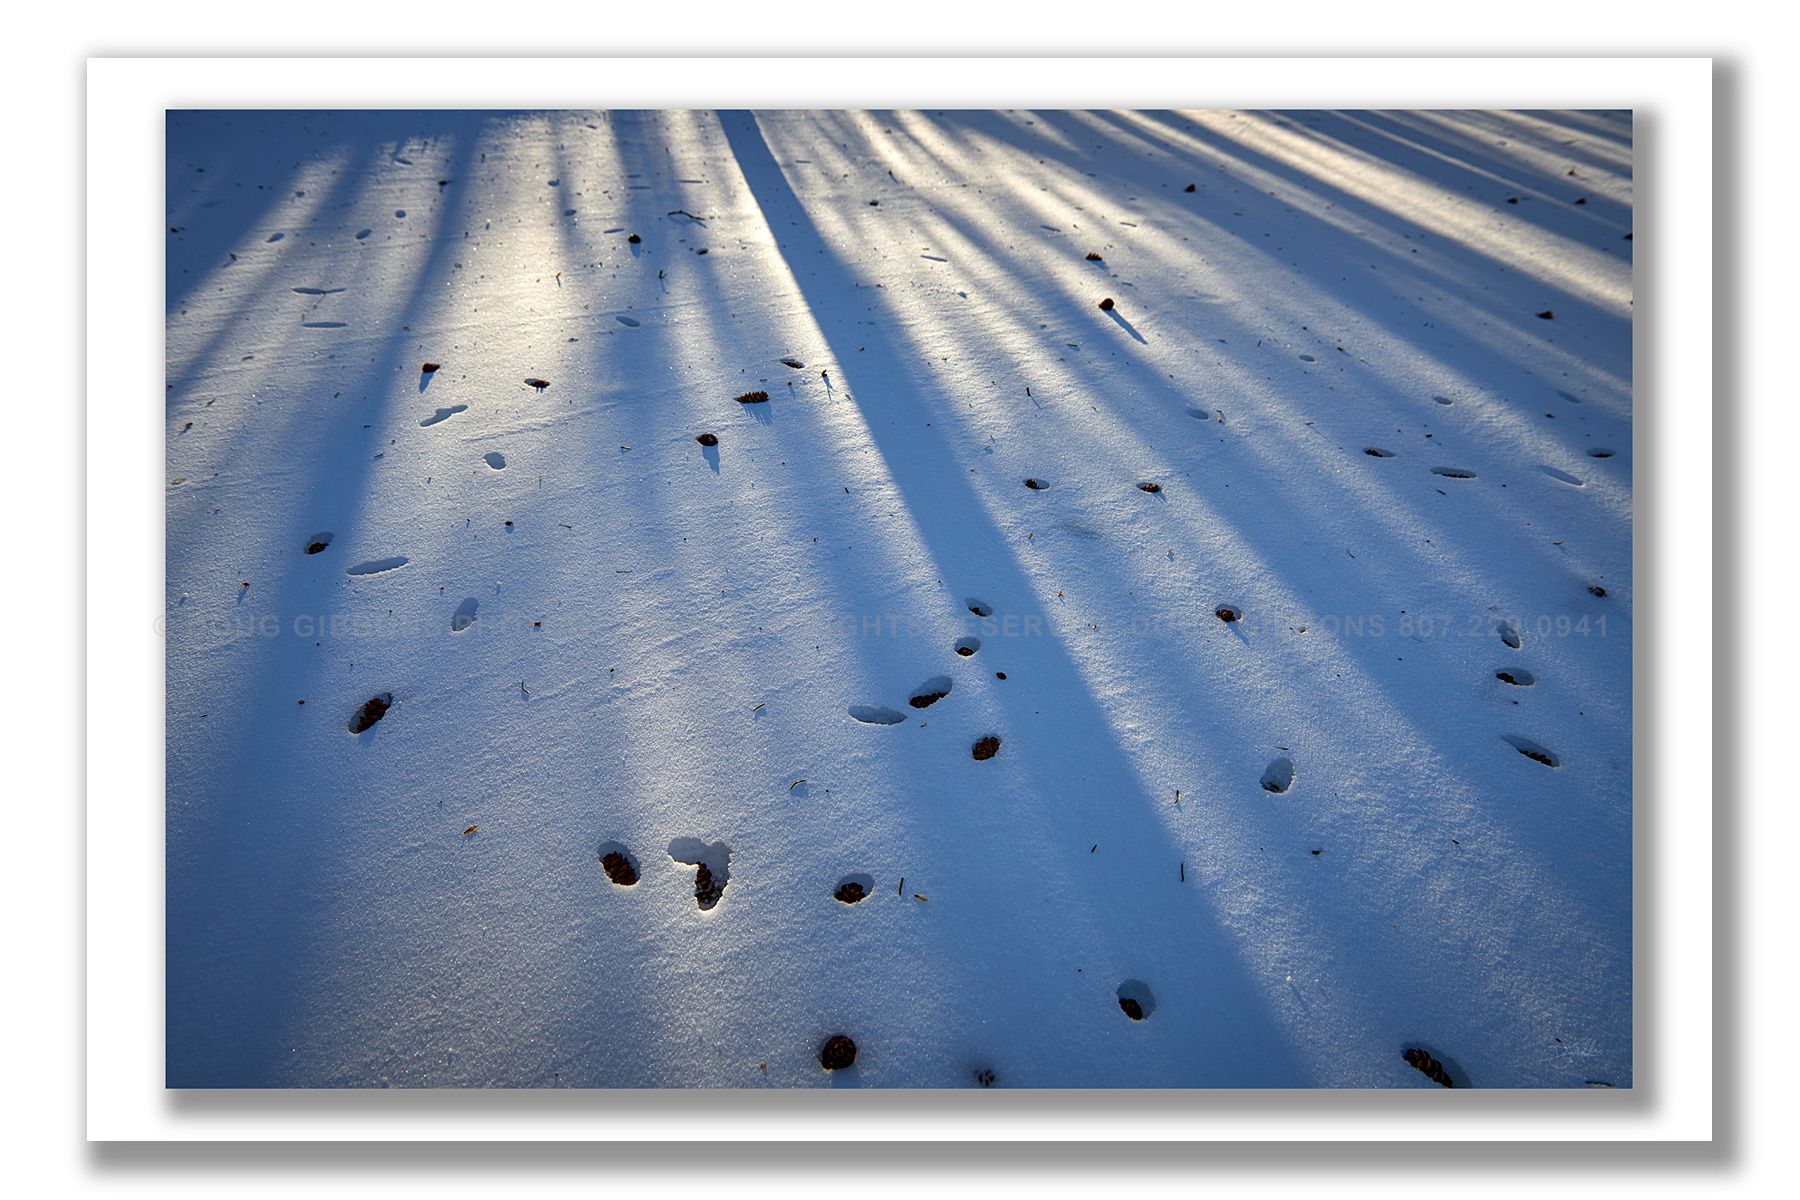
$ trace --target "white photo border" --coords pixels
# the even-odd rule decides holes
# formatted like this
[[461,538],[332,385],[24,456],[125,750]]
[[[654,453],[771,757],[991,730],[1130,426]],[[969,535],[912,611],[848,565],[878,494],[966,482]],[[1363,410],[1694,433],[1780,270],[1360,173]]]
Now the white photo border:
[[[1713,60],[1705,58],[1123,58],[484,59],[96,58],[87,62],[87,1138],[96,1141],[1341,1141],[1706,1141],[1713,1133],[1713,780],[1711,712],[1714,659],[1709,638],[1677,636],[1675,604],[1686,628],[1712,627]],[[700,1106],[682,1092],[178,1092],[163,1088],[164,673],[160,622],[163,570],[164,111],[170,108],[829,108],[1062,107],[1632,108],[1636,116],[1635,297],[1634,485],[1635,1081],[1633,1090],[1570,1092],[714,1092]]]

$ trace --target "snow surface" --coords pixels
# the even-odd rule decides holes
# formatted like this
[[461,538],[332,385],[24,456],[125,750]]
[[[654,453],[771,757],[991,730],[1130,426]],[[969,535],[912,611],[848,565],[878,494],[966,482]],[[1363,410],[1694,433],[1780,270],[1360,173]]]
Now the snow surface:
[[[1464,1086],[1631,1084],[1631,119],[1626,113],[675,113],[170,113],[167,154],[167,1070],[170,1086],[980,1086],[1370,1086],[1437,1087],[1401,1055],[1425,1047]],[[853,1069],[824,1072],[819,1047],[840,1032],[859,1047]],[[709,910],[695,903],[697,862],[725,887]],[[619,850],[641,879],[615,886],[599,860]],[[348,725],[374,695],[392,706],[362,735]],[[848,877],[871,893],[856,905],[832,898]]]

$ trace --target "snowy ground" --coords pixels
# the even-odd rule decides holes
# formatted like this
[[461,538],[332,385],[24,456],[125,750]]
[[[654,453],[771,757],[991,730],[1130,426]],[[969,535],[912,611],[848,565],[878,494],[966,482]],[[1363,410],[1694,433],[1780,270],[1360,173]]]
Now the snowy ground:
[[[1355,1086],[1436,1087],[1401,1052],[1424,1047],[1464,1086],[1631,1084],[1631,129],[1629,113],[172,113],[168,124],[167,491],[168,1082],[175,1086],[978,1086]],[[817,1056],[831,1034],[855,1039],[856,1066],[828,1074]],[[696,861],[726,886],[710,910],[696,904]],[[616,849],[641,877],[618,887],[598,860]],[[393,706],[364,734],[348,724],[379,693]]]

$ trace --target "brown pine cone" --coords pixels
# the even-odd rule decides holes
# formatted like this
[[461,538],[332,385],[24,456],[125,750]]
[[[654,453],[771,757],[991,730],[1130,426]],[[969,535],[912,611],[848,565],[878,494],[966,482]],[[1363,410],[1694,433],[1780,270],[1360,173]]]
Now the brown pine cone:
[[825,1042],[820,1052],[819,1059],[823,1068],[832,1071],[848,1068],[854,1064],[857,1053],[856,1045],[849,1037],[842,1035],[835,1035]]

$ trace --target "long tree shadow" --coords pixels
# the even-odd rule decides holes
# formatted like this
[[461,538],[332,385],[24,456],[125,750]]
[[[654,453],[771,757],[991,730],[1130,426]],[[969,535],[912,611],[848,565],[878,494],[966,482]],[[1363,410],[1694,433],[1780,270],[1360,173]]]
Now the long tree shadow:
[[[254,604],[274,624],[238,632],[238,654],[255,658],[239,693],[216,685],[195,655],[201,630],[170,621],[167,720],[170,727],[166,859],[166,1074],[170,1087],[270,1086],[291,1066],[290,1025],[312,1003],[313,947],[321,932],[314,919],[331,908],[318,889],[326,866],[346,851],[340,822],[307,829],[306,795],[320,746],[361,761],[386,756],[389,730],[380,726],[352,739],[347,728],[351,711],[371,694],[410,686],[370,668],[383,657],[380,640],[347,641],[326,627],[331,616],[379,618],[377,593],[348,598],[344,556],[380,504],[375,449],[392,431],[390,414],[410,395],[416,335],[401,322],[381,338],[366,365],[354,372],[324,368],[344,398],[329,407],[305,406],[311,380],[291,381],[278,392],[304,414],[308,475],[285,487],[308,526],[335,534],[325,552],[304,554],[300,534],[274,550],[280,573],[257,579]],[[441,291],[459,241],[448,234],[450,215],[461,210],[483,116],[463,117],[428,251],[394,310],[416,316]],[[172,538],[165,567],[171,578],[185,577],[197,567]],[[316,729],[290,690],[324,710],[325,729]],[[251,778],[271,781],[266,791],[228,786]]]
[[[1033,302],[1059,295],[1072,311],[1081,308],[1080,298],[1068,290],[1065,276],[1015,265],[1007,271],[980,275],[983,290],[1000,298],[994,321],[1001,332],[1014,331],[1007,344],[1029,336],[1027,325],[1012,314],[1029,310]],[[1174,385],[1151,360],[1136,356],[1119,357],[1109,380],[1082,373],[1070,365],[1060,385],[1064,389],[1105,398],[1108,409],[1120,409],[1125,397],[1178,397],[1184,390],[1200,385],[1185,375]],[[1295,409],[1296,432],[1271,445],[1275,427],[1261,432],[1252,444],[1270,470],[1281,469],[1284,460],[1309,460],[1312,476],[1327,485],[1345,454],[1341,445],[1332,455],[1322,452],[1318,437],[1299,433],[1313,424],[1298,425],[1299,418],[1326,415],[1304,396],[1295,396],[1289,407]],[[1371,430],[1413,420],[1419,397],[1413,397],[1412,410],[1386,387],[1367,389],[1356,418]],[[1515,518],[1498,522],[1500,543],[1489,542],[1487,558],[1518,561],[1549,553],[1541,540],[1527,534],[1527,524]],[[981,245],[990,232],[970,226],[967,217],[946,204],[935,207],[932,215],[960,238],[963,258],[982,258]],[[1188,440],[1177,424],[1152,413],[1120,413],[1124,424],[1155,431],[1157,444],[1181,448]],[[1258,338],[1258,329],[1225,313],[1208,313],[1204,323],[1206,333],[1232,342]],[[1464,577],[1481,585],[1471,589],[1470,604],[1486,603],[1496,581],[1485,576],[1478,562],[1463,561]],[[1295,523],[1295,531],[1332,529],[1341,498],[1315,508],[1310,521]],[[1389,493],[1394,501],[1415,500],[1420,479],[1410,476],[1391,484],[1396,490],[1412,484],[1414,495],[1398,490]],[[973,169],[966,162],[938,160],[940,170],[953,176]],[[986,210],[1004,207],[1005,194],[989,194],[983,198]],[[1176,336],[1195,333],[1185,322],[1171,327]],[[1181,450],[1176,458],[1198,468],[1192,454]],[[1376,504],[1365,510],[1379,515],[1395,506]],[[1407,550],[1422,569],[1431,571],[1413,549]],[[951,335],[947,325],[932,334],[939,339]],[[1416,530],[1429,536],[1440,531],[1428,528]],[[1554,572],[1567,571],[1566,565],[1553,565]],[[979,114],[973,120],[992,120],[988,114]],[[1161,318],[1167,323],[1174,314],[1165,311]],[[1118,469],[1130,471],[1130,464],[1120,463]]]
[[1594,190],[1590,179],[1565,177],[1555,193],[1550,190],[1540,173],[1518,159],[1493,153],[1493,144],[1480,141],[1455,112],[1364,112],[1346,113],[1326,112],[1301,116],[1301,123],[1316,133],[1363,149],[1397,163],[1411,163],[1416,173],[1470,193],[1479,187],[1506,198],[1533,196],[1541,203],[1512,205],[1517,217],[1564,236],[1583,237],[1596,232],[1586,227],[1599,224],[1600,232],[1616,240],[1629,229],[1630,207]]
[[[659,725],[697,720],[735,729],[731,698],[760,695],[790,728],[812,729],[818,747],[856,744],[816,725],[847,726],[842,696],[825,697],[781,679],[785,658],[819,652],[818,615],[903,611],[917,600],[924,550],[900,528],[871,544],[870,530],[888,525],[891,494],[870,488],[869,456],[852,406],[815,374],[801,375],[802,388],[776,387],[796,371],[772,356],[780,350],[802,352],[813,366],[837,370],[805,305],[787,297],[795,283],[780,261],[764,254],[729,270],[716,258],[684,266],[663,256],[681,226],[635,207],[631,194],[625,211],[640,222],[647,262],[669,261],[669,311],[649,313],[628,354],[675,372],[667,391],[638,394],[617,414],[627,441],[646,445],[669,436],[671,423],[723,414],[748,426],[720,427],[738,454],[756,454],[739,487],[764,483],[754,521],[671,525],[625,496],[601,499],[610,539],[660,565],[657,583],[678,595],[721,594],[710,621],[696,629],[681,612],[654,610],[635,621],[634,632],[707,669],[690,673],[658,712],[620,711],[634,744],[656,745]],[[696,805],[695,820],[719,821],[752,848],[775,837],[807,858],[831,859],[862,839],[865,820],[904,824],[908,833],[883,853],[941,863],[972,839],[960,813],[927,818],[916,801],[940,790],[920,783],[884,792],[883,812],[837,822],[803,821],[759,798],[786,786],[751,769],[725,777],[707,772],[703,756],[681,755],[634,786],[624,781],[607,804],[626,804],[647,792],[674,790],[727,800]],[[762,944],[778,956],[781,942],[768,931],[738,951],[721,978],[632,966],[628,977],[666,1003],[706,1012],[717,1036],[747,1021],[774,996],[808,992],[836,996],[863,1016],[895,1002],[897,978],[877,996],[868,989],[868,962],[885,960],[899,948],[870,924],[780,981],[758,968]],[[909,639],[826,635],[838,682],[852,700],[914,677],[921,653]],[[903,920],[886,934],[965,989],[992,966],[980,939],[935,933]],[[672,142],[691,154],[697,149],[666,114],[620,118],[619,168],[629,177],[657,180],[667,160],[653,149]],[[945,1041],[907,1047],[907,1079],[931,1080],[930,1059],[943,1053],[973,995],[952,1006],[922,995],[907,1002],[906,1022],[942,1032]],[[653,1082],[686,1052],[674,1045],[659,1063],[631,1051],[569,1065],[570,1078],[604,1084]],[[617,1023],[598,999],[566,1015],[551,1040],[556,1044],[603,1044]],[[789,415],[766,430],[732,408],[731,395],[755,384],[766,384]],[[788,597],[800,577],[814,606],[811,617],[776,624],[755,610]],[[736,319],[746,297],[780,296],[774,327]],[[1008,904],[1007,879],[998,876],[958,881],[999,905]],[[601,976],[592,989],[600,995],[622,971],[616,956],[575,967]],[[1005,841],[1017,852],[1042,850],[1018,830],[988,831],[982,841]],[[954,637],[955,616],[946,612],[928,623],[946,629],[930,642],[941,655]],[[1010,971],[992,983],[1024,1003],[1028,985]],[[597,350],[590,372],[602,376],[619,373],[613,354]],[[722,516],[748,497],[725,490],[716,502]],[[877,739],[860,751],[878,760],[894,743]],[[1031,965],[1032,970],[1054,973],[1054,947]],[[774,474],[775,456],[804,470]],[[958,692],[962,708],[974,704],[972,682]],[[591,243],[576,237],[570,251],[587,258]],[[625,278],[625,296],[649,283]],[[895,762],[878,773],[898,777],[905,767]],[[758,367],[776,371],[776,380],[757,377]],[[755,205],[734,185],[738,205]],[[854,556],[835,553],[855,542]]]
[[[1227,494],[1220,515],[1230,514],[1222,524],[1243,534],[1258,533],[1251,544],[1257,544],[1263,563],[1280,565],[1287,576],[1313,580],[1330,579],[1339,574],[1317,547],[1306,550],[1312,561],[1297,573],[1296,547],[1310,544],[1306,533],[1329,519],[1335,504],[1316,497],[1317,505],[1300,503],[1300,497],[1275,496],[1275,512],[1267,512],[1268,499],[1245,495],[1235,504]],[[1393,669],[1393,655],[1382,645],[1355,641],[1350,648],[1360,678],[1380,684],[1390,694],[1400,681]],[[930,329],[916,337],[908,361],[916,360],[922,347],[949,349],[954,332],[947,327]],[[1303,601],[1315,604],[1322,610],[1346,595],[1328,586],[1295,589],[1294,594]],[[1497,825],[1506,827],[1518,842],[1525,839],[1530,821],[1509,808],[1497,811]],[[1152,374],[1144,371],[1140,380],[1134,372],[1133,385],[1122,390],[1128,394],[1160,386]],[[1031,295],[1041,295],[1055,280],[1029,280],[1022,290]],[[1453,741],[1460,730],[1440,722],[1434,732]],[[1265,536],[1276,529],[1292,529],[1295,543]],[[1551,858],[1551,876],[1557,863],[1579,865],[1577,858]],[[1147,671],[1141,668],[1129,674],[1134,678],[1153,677],[1154,667]],[[1356,603],[1359,608],[1379,600],[1379,596],[1364,596]],[[1427,576],[1433,574],[1424,560],[1417,560],[1416,567]],[[1401,695],[1389,695],[1392,705],[1405,709]],[[1279,831],[1280,821],[1270,821],[1265,828],[1270,832]],[[984,202],[993,206],[1000,201],[990,192]],[[1205,733],[1202,728],[1185,732],[1182,736]],[[1012,311],[1007,303],[1001,303],[1001,313]],[[964,245],[963,257],[968,257],[972,246]],[[946,168],[946,173],[956,178],[959,172]],[[1409,657],[1415,657],[1412,647],[1405,647]],[[983,286],[997,286],[991,278]],[[1332,723],[1329,719],[1320,721],[1322,727]],[[1109,394],[1117,394],[1121,389],[1111,388]],[[1429,646],[1419,652],[1429,655]],[[1540,555],[1549,553],[1539,546]]]
[[[1329,610],[1330,588],[1321,591],[1316,582],[1341,574],[1325,556],[1309,549],[1311,532],[1333,530],[1336,517],[1342,509],[1341,497],[1311,489],[1285,488],[1272,495],[1255,497],[1231,491],[1216,492],[1210,500],[1227,519],[1224,523],[1245,538],[1256,538],[1274,529],[1289,529],[1288,539],[1272,538],[1263,551],[1263,563],[1287,563],[1286,577],[1314,582],[1299,592],[1321,612]],[[1487,552],[1506,568],[1493,577],[1482,576],[1473,562],[1453,576],[1477,586],[1467,587],[1456,608],[1479,611],[1496,596],[1517,593],[1517,584],[1504,582],[1525,577],[1543,582],[1551,593],[1561,580],[1569,592],[1578,593],[1575,573],[1539,538],[1524,535],[1529,522],[1516,519],[1500,519],[1496,524],[1507,533],[1505,545],[1490,544]],[[1386,679],[1390,687],[1393,656],[1368,643],[1354,643],[1370,679]],[[1110,394],[1151,392],[1163,385],[1157,374],[1132,363],[1120,368],[1131,375],[1130,387],[1105,389]],[[1407,550],[1413,572],[1423,579],[1436,575],[1433,560]],[[1018,290],[1025,295],[1042,295],[1057,285],[1053,278],[1032,278]],[[1417,504],[1426,486],[1413,479],[1411,497],[1396,492],[1391,499]],[[1305,572],[1293,571],[1294,555],[1303,551],[1317,558]],[[1318,479],[1328,481],[1330,462],[1322,457],[1315,465]],[[1268,456],[1270,470],[1280,468],[1280,455]],[[976,120],[992,124],[992,114],[977,114]],[[1377,598],[1369,596],[1355,606],[1364,609]],[[1364,511],[1379,511],[1392,505],[1374,504]],[[990,195],[985,201],[992,206],[1000,201]],[[976,231],[963,231],[972,240]],[[956,174],[949,163],[944,170]]]
[[[216,860],[175,899],[174,821],[171,821],[171,946],[176,912],[262,900],[255,913],[211,913],[202,931],[216,940],[188,938],[181,1047],[192,1056],[206,1013],[226,1033],[213,1056],[242,1063],[249,1083],[363,1069],[377,1059],[399,1064],[418,1027],[410,1023],[411,1001],[453,1008],[469,1033],[494,1036],[484,1063],[478,1052],[466,1058],[506,1082],[537,1078],[600,1084],[647,1081],[674,1059],[699,1062],[663,1019],[672,1006],[708,1023],[712,1046],[726,1046],[755,1029],[768,1006],[829,994],[831,1008],[871,1018],[883,1003],[906,1006],[905,1027],[932,1044],[905,1047],[912,1079],[937,1079],[923,1064],[947,1044],[980,1042],[1004,1030],[1014,1047],[1040,1044],[1058,1082],[1084,1077],[1095,1083],[1173,1079],[1171,1059],[1191,1075],[1175,1082],[1268,1084],[1342,1078],[1340,1063],[1366,1062],[1345,1044],[1356,1039],[1316,1038],[1317,1026],[1297,1015],[1320,993],[1283,985],[1271,958],[1282,954],[1330,956],[1328,1008],[1352,1025],[1360,1019],[1411,1011],[1409,992],[1429,957],[1411,955],[1383,917],[1329,910],[1297,885],[1292,862],[1265,869],[1245,853],[1214,874],[1214,882],[1175,891],[1175,859],[1186,846],[1186,871],[1195,872],[1193,829],[1160,819],[1150,793],[1169,761],[1209,776],[1222,772],[1225,790],[1249,753],[1229,742],[1267,733],[1255,712],[1271,688],[1252,687],[1207,665],[1193,679],[1170,665],[1183,661],[1173,642],[1124,643],[1049,621],[1063,525],[1028,549],[1008,522],[1007,502],[1036,505],[1032,511],[1100,529],[1120,510],[1074,487],[1055,487],[1026,501],[1011,477],[1003,497],[977,468],[982,459],[970,446],[1003,409],[930,365],[947,356],[971,357],[997,335],[1021,369],[1035,362],[1032,324],[1020,318],[1040,303],[1060,308],[1067,281],[988,251],[994,232],[948,216],[982,288],[1001,301],[972,329],[950,309],[921,311],[896,301],[887,244],[870,234],[871,266],[857,251],[858,217],[883,234],[876,208],[835,224],[830,204],[808,209],[773,149],[793,142],[737,113],[722,121],[723,134],[685,141],[679,118],[636,118],[624,123],[625,142],[609,159],[621,179],[656,179],[697,150],[734,156],[782,256],[758,243],[746,262],[720,254],[670,259],[661,202],[652,211],[635,202],[665,194],[648,182],[621,191],[618,202],[646,240],[627,252],[582,231],[597,200],[582,201],[580,218],[543,220],[548,196],[541,180],[484,204],[520,230],[513,241],[494,240],[507,264],[551,249],[563,259],[568,292],[510,290],[507,299],[525,298],[520,324],[507,329],[518,353],[546,351],[575,332],[583,344],[542,370],[558,381],[548,400],[533,396],[522,420],[497,421],[492,435],[513,455],[510,475],[480,476],[505,488],[519,482],[533,455],[566,470],[528,492],[547,531],[557,516],[581,528],[533,560],[496,556],[471,543],[452,544],[432,517],[404,548],[452,571],[505,575],[518,592],[556,599],[586,633],[539,661],[572,677],[548,689],[535,714],[539,797],[554,797],[555,816],[532,846],[548,863],[512,859],[508,870],[449,884],[451,897],[507,905],[518,870],[548,884],[545,904],[584,932],[578,944],[534,935],[525,946],[498,937],[502,920],[425,954],[418,947],[447,931],[439,916],[394,904],[384,888],[422,877],[398,860],[374,859],[370,822],[421,789],[461,790],[418,760],[429,744],[407,723],[392,723],[354,741],[350,764],[339,761],[342,738],[314,739],[304,749],[284,741],[292,726],[290,697],[217,696],[218,726],[197,742],[171,737],[171,813],[180,802],[186,829],[204,829],[217,843],[188,843]],[[940,882],[952,864],[992,877],[956,880],[948,894],[927,881],[930,906],[890,897],[887,925],[864,921],[784,979],[758,967],[778,958],[796,926],[778,921],[745,926],[740,919],[722,956],[675,963],[664,952],[686,935],[648,908],[603,917],[586,885],[611,888],[595,871],[587,829],[613,821],[642,855],[661,843],[649,834],[674,811],[729,833],[744,859],[725,913],[740,896],[793,895],[818,883],[799,882],[779,869],[797,865],[804,873],[852,848],[867,826],[885,829],[886,853],[937,865]],[[841,700],[826,694],[870,685],[908,686],[925,674],[916,647],[819,636],[794,618],[799,605],[863,613],[884,604],[928,607],[946,597],[976,592],[1007,616],[1040,620],[1049,637],[989,638],[955,697],[929,712],[930,726],[838,739],[830,729],[816,747],[828,746],[840,779],[879,780],[880,807],[808,808],[803,819],[771,773],[792,763],[759,761],[744,741],[785,729],[813,729],[820,715],[844,722]],[[1235,583],[1285,592],[1303,604],[1373,596],[1330,569],[1311,527],[1337,531],[1343,495],[1324,483],[1330,457],[1321,452],[1311,473],[1322,481],[1267,500],[1242,489],[1183,512],[1166,495],[1124,520],[1155,523],[1188,562],[1228,535],[1249,563],[1207,562]],[[1152,359],[1191,332],[1162,308],[1148,325],[1157,346],[1136,354],[1120,337],[1104,378],[1090,361],[1051,371],[1062,393],[1091,393],[1110,423],[1091,454],[1096,475],[1130,473],[1152,455],[1198,467],[1193,425],[1176,407],[1183,385],[1171,386]],[[367,527],[385,501],[406,501],[370,484],[372,442],[406,433],[412,418],[380,412],[396,400],[417,402],[410,373],[399,370],[409,343],[400,333],[358,347],[354,361],[310,378],[278,381],[280,396],[348,383],[349,395],[376,400],[375,430],[327,438],[307,462],[315,492],[306,492],[307,529]],[[1084,965],[1137,975],[1147,961],[1162,1004],[1151,1029],[1178,1046],[1135,1077],[1117,1045],[1083,1027],[1068,1047],[1048,1044],[1061,1017],[1055,997],[1033,1012],[1031,989],[1043,978]],[[319,606],[379,610],[382,585],[344,587],[338,563],[292,557],[259,577],[248,608],[268,594],[282,613]],[[1295,808],[1223,808],[1202,836],[1209,854],[1255,849],[1311,833],[1307,814]],[[1382,901],[1415,899],[1404,846],[1371,846],[1374,829],[1394,829],[1333,808],[1334,830],[1347,848],[1368,848],[1361,885]],[[1386,695],[1400,677],[1372,644],[1350,646],[1316,676],[1319,694],[1291,711],[1356,720],[1324,677],[1336,666]],[[345,677],[382,687],[364,674],[384,661],[357,653],[355,669],[283,657],[312,647],[254,648],[268,676],[339,694]],[[687,604],[614,605],[591,553],[651,568],[656,593],[707,599],[708,620],[696,623]],[[420,687],[443,689],[470,667],[490,675],[517,656],[478,653],[471,634],[441,655],[432,649]],[[1059,440],[1091,431],[1086,404],[1024,409],[1009,431],[1021,444],[1052,429]],[[661,673],[648,703],[618,702],[609,677],[585,681],[571,664],[637,661],[638,671]],[[516,753],[514,720],[498,714],[500,703],[475,699],[464,736],[502,760]],[[307,782],[335,768],[370,789],[368,810],[312,812]],[[771,371],[783,418],[771,427],[729,406],[738,374]],[[446,285],[442,263],[435,259],[382,310],[396,325],[431,317],[432,297],[421,292]],[[966,724],[995,715],[1006,745],[997,761],[972,766],[964,743],[948,766],[939,759]],[[1074,556],[1092,561],[1116,593],[1118,581],[1144,589],[1147,604],[1153,574],[1106,542]],[[1261,453],[1270,475],[1297,481],[1309,476],[1280,457],[1311,438],[1293,423],[1270,424]],[[987,197],[1026,210],[1055,172],[1003,171],[1012,184]],[[1169,975],[1205,973],[1206,1032],[1164,984]],[[604,310],[582,327],[582,300],[647,300],[639,327],[622,327]],[[630,761],[608,769],[602,813],[588,790],[594,748],[631,747]],[[1352,500],[1376,508],[1420,502],[1395,486],[1392,474],[1350,490]],[[692,435],[724,421],[729,469],[721,479],[695,448]],[[1221,632],[1220,663],[1244,665],[1259,647],[1243,626]],[[838,140],[821,125],[808,135],[830,143],[831,167],[878,179],[879,156],[834,158]],[[917,966],[898,999],[870,994],[896,956]],[[791,400],[784,368],[761,367],[779,352],[800,352],[811,366]],[[548,172],[561,180],[564,197],[585,161],[557,141]],[[272,780],[266,796],[222,795],[214,770],[233,781],[260,774]],[[1036,863],[1079,886],[1033,895],[1022,877]],[[1379,768],[1360,774],[1355,792],[1367,797],[1372,779],[1406,793],[1405,770]],[[651,447],[680,444],[652,468],[609,469]],[[830,641],[831,669],[789,670],[790,660],[820,652],[816,642]],[[356,981],[338,967],[350,960],[383,964],[379,979]],[[1187,701],[1236,698],[1238,711],[1214,718]],[[478,1015],[471,990],[486,986],[481,1012],[508,1011],[508,1031]],[[448,376],[432,388],[432,402],[450,402],[465,385]],[[1440,799],[1405,794],[1401,802],[1437,820]],[[678,490],[707,487],[709,503],[662,503]],[[373,914],[350,913],[337,885],[352,885]],[[766,304],[770,322],[738,321],[747,298]],[[1465,994],[1471,981],[1432,979],[1429,994]],[[598,744],[572,718],[604,718],[609,726]],[[1221,1023],[1243,1044],[1214,1058]],[[275,895],[294,901],[284,916],[263,928]],[[210,994],[196,985],[203,968],[229,980]],[[1430,574],[1417,551],[1405,556],[1401,575]],[[579,273],[619,250],[621,271]],[[503,960],[510,976],[499,988],[481,968]],[[1002,1064],[1002,1074],[1023,1081],[1037,1064]],[[736,702],[754,695],[776,701],[757,715]],[[1102,846],[1059,844],[1093,828]],[[1525,829],[1526,819],[1506,808],[1495,823]],[[1305,800],[1317,757],[1300,759]],[[1088,297],[1081,316],[1111,335]],[[419,1066],[431,1079],[457,1078],[445,1065]],[[860,542],[854,557],[814,544]],[[815,355],[814,326],[838,357]],[[264,1008],[246,1021],[245,987]],[[171,728],[196,710],[170,704]],[[785,847],[792,861],[771,863],[768,846]],[[1004,685],[986,681],[994,665],[1014,678]],[[679,762],[660,761],[659,749],[680,745]],[[453,843],[462,858],[474,858],[478,843]],[[1403,964],[1383,986],[1379,963]],[[541,334],[539,319],[571,323]],[[580,542],[589,556],[555,550]],[[1290,675],[1278,687],[1286,695],[1298,686]]]
[[[1318,165],[1279,157],[1240,138],[1230,138],[1179,113],[1144,113],[1136,116],[1165,130],[1169,136],[1190,138],[1234,164],[1247,167],[1319,199],[1404,242],[1430,236],[1445,267],[1438,284],[1472,306],[1489,301],[1470,280],[1500,267],[1516,266],[1498,257],[1493,249],[1438,234],[1422,213],[1416,216],[1397,209],[1395,202],[1368,185],[1353,191],[1345,177],[1328,177]],[[1597,323],[1619,321],[1621,315],[1574,288],[1579,278],[1563,271],[1556,278],[1535,277],[1533,284],[1555,311]],[[1522,311],[1505,319],[1511,330],[1528,339],[1539,333],[1531,312]],[[1589,246],[1597,255],[1617,256],[1610,241]],[[1629,362],[1607,363],[1615,378],[1626,377]],[[1293,135],[1324,143],[1332,140],[1311,130]],[[1314,268],[1307,273],[1324,284],[1327,273]],[[1570,245],[1583,246],[1590,238],[1570,236]],[[1503,198],[1491,207],[1496,213],[1507,208]],[[1261,113],[1261,118],[1272,125],[1274,116]],[[1109,120],[1120,122],[1118,115],[1107,114]]]
[[[726,113],[720,119],[737,161],[825,338],[853,373],[848,385],[922,540],[945,578],[980,588],[1000,609],[1053,628],[1035,599],[1035,589],[1011,555],[995,556],[994,547],[1006,544],[941,435],[912,416],[911,396],[928,385],[878,322],[859,320],[858,281],[835,254],[790,186],[752,114]],[[1186,944],[1207,967],[1216,1002],[1236,1020],[1261,1062],[1252,1070],[1247,1060],[1235,1064],[1242,1074],[1224,1073],[1240,1083],[1270,1085],[1303,1082],[1308,1076],[1289,1044],[1290,1032],[1275,1021],[1264,994],[1249,979],[1232,945],[1198,899],[1150,901],[1153,890],[1133,888],[1145,900],[1130,927],[1100,921],[1102,936],[1138,950],[1154,944]],[[1038,689],[1076,706],[1059,714],[1056,727],[1064,734],[1062,750],[1028,733],[1035,714],[1029,697],[1019,691],[999,692],[1001,711],[1023,745],[1051,753],[1103,795],[1137,777],[1059,640],[1051,634],[1030,645]],[[1106,818],[1131,849],[1151,863],[1174,863],[1180,854],[1138,802],[1131,800],[1108,809]],[[1058,778],[1054,763],[1028,767],[1044,800],[1072,804],[1069,775]]]

